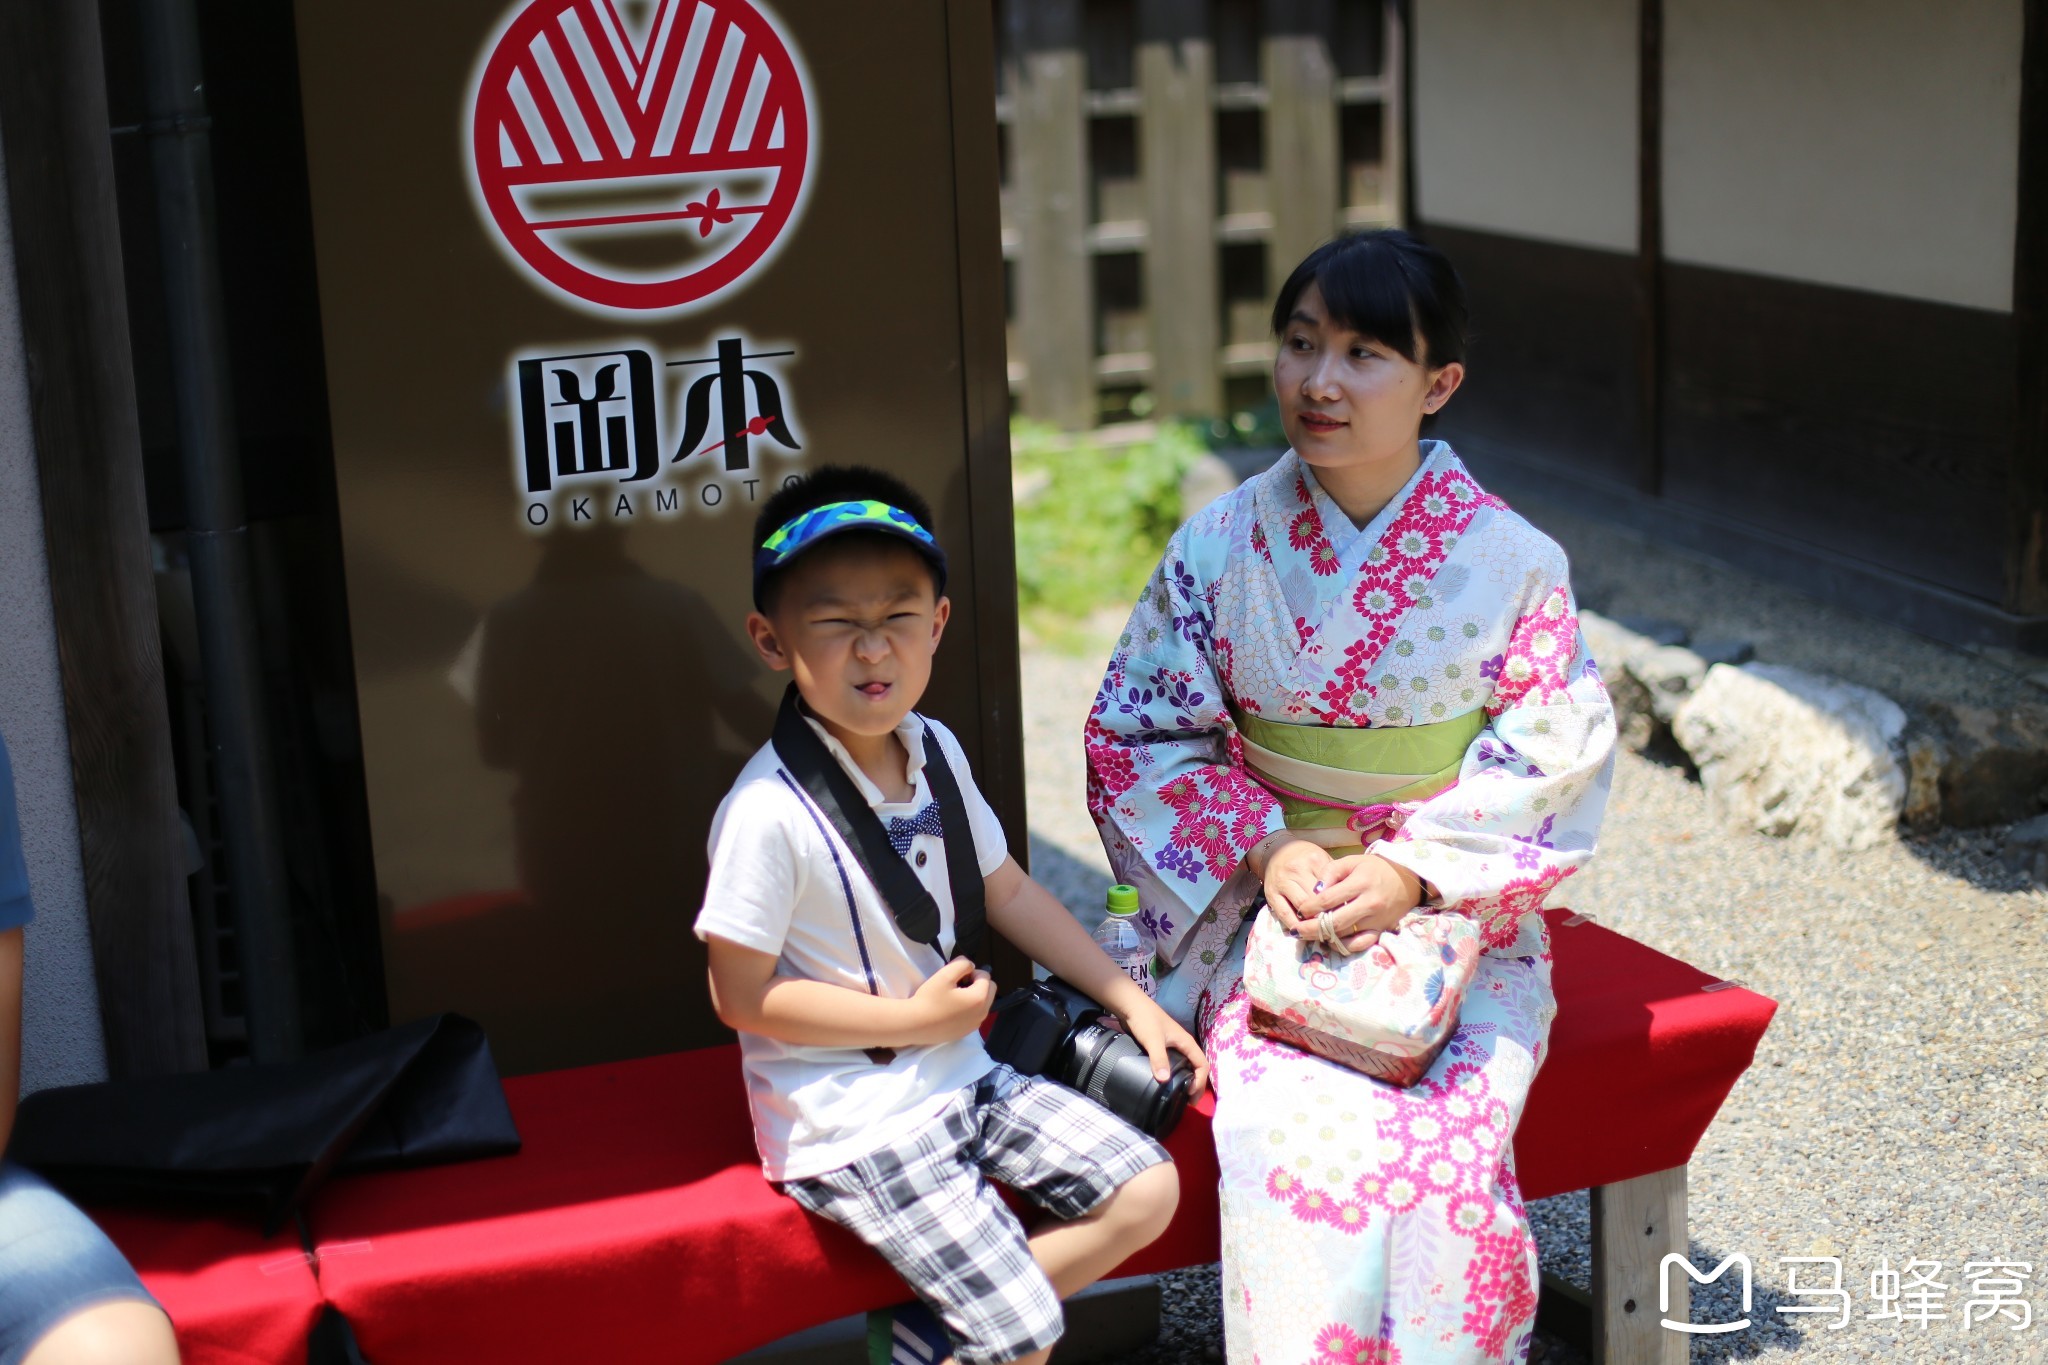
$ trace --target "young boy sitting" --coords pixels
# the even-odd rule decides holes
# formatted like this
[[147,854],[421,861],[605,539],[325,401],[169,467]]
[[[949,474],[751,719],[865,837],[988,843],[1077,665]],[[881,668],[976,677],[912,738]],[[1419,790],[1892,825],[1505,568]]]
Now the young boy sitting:
[[[810,1211],[846,1226],[889,1260],[922,1301],[894,1312],[895,1359],[973,1365],[1045,1360],[1064,1327],[1060,1303],[1160,1235],[1178,1202],[1177,1174],[1159,1144],[1081,1094],[992,1061],[978,1032],[995,996],[992,981],[957,950],[954,859],[973,859],[988,926],[1114,1013],[1167,1079],[1170,1047],[1194,1063],[1198,1088],[1208,1069],[1198,1045],[1099,949],[1079,923],[1017,865],[952,733],[915,712],[950,612],[944,555],[931,535],[928,505],[898,480],[869,469],[822,468],[768,500],[755,528],[754,610],[745,626],[768,667],[791,672],[801,706],[744,768],[712,823],[710,882],[694,929],[707,942],[712,996],[720,1018],[737,1031],[764,1173]],[[787,727],[807,728],[853,785],[840,787],[886,825],[889,845],[937,907],[936,926],[884,899],[827,808],[782,755]],[[1029,1236],[987,1181],[994,1177],[1050,1212]],[[947,838],[944,808],[953,790],[967,825]],[[927,758],[926,735],[936,738],[938,765]]]

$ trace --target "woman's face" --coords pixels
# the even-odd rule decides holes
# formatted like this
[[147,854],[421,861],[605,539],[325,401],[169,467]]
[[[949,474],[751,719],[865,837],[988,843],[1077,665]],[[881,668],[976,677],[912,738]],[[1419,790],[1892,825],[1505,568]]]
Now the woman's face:
[[1338,469],[1402,459],[1415,449],[1422,417],[1439,409],[1461,383],[1465,367],[1457,362],[1437,368],[1407,358],[1388,344],[1353,331],[1329,317],[1319,286],[1312,282],[1301,296],[1281,335],[1273,377],[1285,432],[1297,456],[1315,468]]

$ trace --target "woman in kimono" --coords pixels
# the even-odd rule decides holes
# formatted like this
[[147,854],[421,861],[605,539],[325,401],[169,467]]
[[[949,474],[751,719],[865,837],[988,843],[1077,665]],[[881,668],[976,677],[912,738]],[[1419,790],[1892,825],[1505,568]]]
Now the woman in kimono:
[[[1446,443],[1419,436],[1463,381],[1465,309],[1459,279],[1441,253],[1396,230],[1349,236],[1317,249],[1289,277],[1275,302],[1275,385],[1290,449],[1272,468],[1198,513],[1175,535],[1120,638],[1086,728],[1090,807],[1117,875],[1135,886],[1161,954],[1160,1003],[1203,1035],[1212,1060],[1222,1189],[1223,1302],[1229,1358],[1250,1365],[1446,1365],[1526,1359],[1536,1304],[1537,1252],[1514,1175],[1510,1143],[1555,1014],[1546,926],[1537,912],[1550,890],[1591,855],[1611,775],[1614,724],[1607,696],[1580,638],[1563,551],[1475,481]],[[1408,1090],[1250,1033],[1242,976],[1248,915],[1264,903],[1283,927],[1315,938],[1321,914],[1359,951],[1420,905],[1470,915],[1485,945],[1452,1042]]]

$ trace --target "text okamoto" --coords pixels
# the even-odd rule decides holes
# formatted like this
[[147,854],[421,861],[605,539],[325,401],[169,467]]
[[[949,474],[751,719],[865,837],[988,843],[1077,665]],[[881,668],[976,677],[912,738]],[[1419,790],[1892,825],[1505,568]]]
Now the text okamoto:
[[514,357],[511,376],[514,479],[524,504],[522,523],[536,532],[564,517],[571,523],[715,513],[729,503],[752,503],[796,473],[789,463],[801,450],[788,405],[787,371],[796,351],[728,336],[679,355],[665,356],[644,342],[524,353]]

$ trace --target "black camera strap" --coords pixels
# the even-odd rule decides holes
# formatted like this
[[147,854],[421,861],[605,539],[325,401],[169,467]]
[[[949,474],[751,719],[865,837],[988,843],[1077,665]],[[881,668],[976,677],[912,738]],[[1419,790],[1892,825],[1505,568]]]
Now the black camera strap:
[[[771,738],[778,758],[840,837],[908,937],[948,955],[940,940],[940,911],[933,897],[890,843],[886,828],[846,771],[803,717],[796,688],[792,684],[786,691]],[[931,726],[924,728],[924,768],[933,799],[940,810],[954,911],[954,950],[978,962],[983,959],[986,924],[985,891],[964,799]]]

